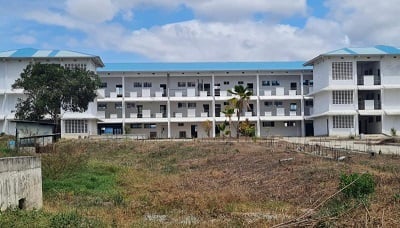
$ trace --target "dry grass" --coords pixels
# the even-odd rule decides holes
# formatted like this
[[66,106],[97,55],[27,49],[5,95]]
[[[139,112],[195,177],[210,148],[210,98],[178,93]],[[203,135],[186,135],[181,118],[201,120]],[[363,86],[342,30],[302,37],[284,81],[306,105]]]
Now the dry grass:
[[[367,172],[373,174],[377,185],[376,192],[369,200],[366,206],[341,209],[338,204],[347,203],[336,200],[329,201],[310,216],[308,225],[343,226],[400,227],[400,158],[389,156],[378,156],[371,158],[366,155],[354,155],[348,162],[337,162],[301,153],[285,151],[282,143],[274,149],[262,143],[247,142],[243,143],[209,142],[154,142],[150,141],[136,142],[101,142],[83,141],[60,142],[56,147],[59,152],[69,150],[72,161],[77,162],[76,158],[87,159],[85,164],[90,167],[98,166],[115,171],[110,189],[104,187],[104,192],[97,190],[84,195],[70,189],[57,194],[45,192],[44,211],[53,214],[68,211],[78,211],[85,217],[102,221],[105,226],[135,227],[184,226],[216,227],[244,226],[259,227],[272,226],[297,218],[337,191],[340,173]],[[43,162],[58,162],[55,154],[46,154]],[[293,158],[293,160],[280,163],[279,159]],[[325,216],[338,208],[340,212]],[[50,175],[43,178],[55,177]]]

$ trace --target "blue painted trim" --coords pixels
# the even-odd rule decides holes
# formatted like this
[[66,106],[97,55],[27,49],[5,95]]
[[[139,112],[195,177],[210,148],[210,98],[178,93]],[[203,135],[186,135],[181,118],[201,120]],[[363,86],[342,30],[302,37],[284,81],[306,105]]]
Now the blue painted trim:
[[50,57],[55,57],[59,51],[60,50],[54,50],[47,56]]
[[19,49],[10,56],[11,57],[30,57],[34,55],[38,50],[37,49],[29,48],[22,48],[24,49]]

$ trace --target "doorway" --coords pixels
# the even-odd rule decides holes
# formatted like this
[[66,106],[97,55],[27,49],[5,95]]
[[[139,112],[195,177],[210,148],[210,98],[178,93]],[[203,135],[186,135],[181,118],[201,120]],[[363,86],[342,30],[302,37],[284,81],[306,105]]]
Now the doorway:
[[162,91],[162,96],[165,97],[166,97],[166,84],[160,84],[160,87]]
[[191,138],[197,138],[197,125],[191,125]]

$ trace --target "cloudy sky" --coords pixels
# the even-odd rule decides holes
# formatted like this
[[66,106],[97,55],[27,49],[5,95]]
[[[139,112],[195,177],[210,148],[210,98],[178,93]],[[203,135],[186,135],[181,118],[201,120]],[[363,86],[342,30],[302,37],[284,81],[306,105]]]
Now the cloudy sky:
[[0,50],[9,50],[26,47],[42,49],[62,49],[78,51],[101,56],[104,62],[183,61],[263,61],[286,60],[307,60],[321,53],[344,47],[372,46],[378,44],[400,46],[400,21],[398,15],[400,8],[399,0],[211,0],[0,0]]

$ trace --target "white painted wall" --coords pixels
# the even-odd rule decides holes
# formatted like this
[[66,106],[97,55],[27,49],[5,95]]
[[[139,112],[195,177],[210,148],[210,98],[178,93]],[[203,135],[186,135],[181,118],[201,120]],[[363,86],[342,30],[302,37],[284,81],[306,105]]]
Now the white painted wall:
[[286,122],[282,121],[275,121],[275,127],[263,127],[261,122],[261,137],[276,136],[293,136],[300,137],[301,135],[301,121],[295,121],[295,126],[291,127],[287,127],[283,124]]

